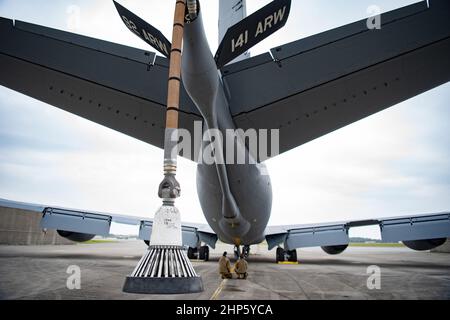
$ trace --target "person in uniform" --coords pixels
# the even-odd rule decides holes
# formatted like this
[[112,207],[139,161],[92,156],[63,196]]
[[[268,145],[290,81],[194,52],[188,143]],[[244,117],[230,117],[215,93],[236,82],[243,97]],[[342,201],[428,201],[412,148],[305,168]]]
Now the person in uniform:
[[248,264],[246,260],[245,259],[243,254],[241,254],[239,259],[238,260],[235,265],[235,270],[238,279],[247,279],[248,274],[247,272],[248,268]]
[[224,279],[232,279],[231,268],[230,260],[229,260],[227,256],[227,252],[224,252],[222,257],[219,260],[219,272],[221,275],[223,280]]

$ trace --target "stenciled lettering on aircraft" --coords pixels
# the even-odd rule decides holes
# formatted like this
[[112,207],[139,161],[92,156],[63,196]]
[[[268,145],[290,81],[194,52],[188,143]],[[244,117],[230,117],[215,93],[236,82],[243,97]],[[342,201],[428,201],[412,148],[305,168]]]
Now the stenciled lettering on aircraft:
[[[278,10],[261,21],[259,21],[257,26],[256,31],[254,38],[256,38],[264,34],[273,27],[274,27],[278,24],[284,20],[287,6],[282,7],[284,8]],[[249,39],[249,30],[242,32],[237,39],[232,39],[231,44],[233,54],[237,49],[242,47],[248,43]]]
[[123,15],[122,14],[122,18],[126,26],[133,32],[137,35],[142,38],[142,37],[150,44],[155,47],[160,49],[160,51],[164,53],[168,56],[169,55],[169,51],[165,43],[157,37],[153,35],[148,31],[144,29],[142,29],[142,35],[137,29],[137,27],[135,23],[130,19]]
[[122,15],[122,18],[127,27],[133,32],[137,35],[140,36],[139,32],[137,31],[137,27],[135,23],[126,17],[127,16]]
[[157,47],[168,56],[169,54],[168,48],[167,47],[163,41],[154,36],[144,29],[142,29],[142,31],[146,40],[152,44],[152,45]]

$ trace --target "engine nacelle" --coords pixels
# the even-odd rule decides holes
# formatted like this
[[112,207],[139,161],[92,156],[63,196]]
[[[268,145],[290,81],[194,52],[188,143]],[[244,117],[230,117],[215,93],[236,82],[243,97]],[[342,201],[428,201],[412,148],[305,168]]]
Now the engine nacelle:
[[60,230],[57,230],[57,233],[62,237],[70,240],[76,242],[85,242],[91,240],[95,237],[95,235],[80,233],[73,232]]
[[348,246],[349,245],[340,245],[336,246],[325,246],[321,247],[323,251],[327,253],[328,254],[332,255],[336,255],[340,254],[346,250]]
[[403,241],[403,244],[407,247],[413,250],[420,251],[425,251],[430,250],[442,245],[446,242],[447,238],[442,238],[438,239],[431,239],[421,240],[407,241]]

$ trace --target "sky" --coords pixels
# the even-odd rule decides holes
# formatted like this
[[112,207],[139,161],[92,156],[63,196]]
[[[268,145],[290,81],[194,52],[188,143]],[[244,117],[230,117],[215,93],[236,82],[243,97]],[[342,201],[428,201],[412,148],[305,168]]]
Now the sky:
[[[450,85],[446,84],[290,151],[266,162],[273,183],[273,205],[270,225],[280,225],[336,221],[448,211],[450,207],[450,107]],[[162,178],[162,150],[0,86],[0,198],[87,210],[143,216],[151,219],[161,203],[156,191]],[[0,0],[0,16],[38,24],[148,50],[148,46],[129,32],[123,24],[110,0],[71,0],[49,1],[27,0]],[[277,46],[368,17],[368,6],[377,5],[384,12],[417,2],[405,0],[293,0],[289,21],[283,29],[251,50],[252,55],[263,53]],[[183,221],[206,223],[198,201],[195,179],[196,165],[184,159],[179,159],[178,179],[182,187],[182,196],[177,202]],[[168,1],[144,0],[123,0],[119,2],[158,28],[170,39],[173,13],[173,5]],[[218,45],[217,32],[218,0],[203,0],[202,5],[205,26],[211,49],[214,53]],[[248,14],[271,1],[248,0]],[[355,236],[378,236],[376,227],[353,232]],[[289,162],[290,171],[284,170]]]

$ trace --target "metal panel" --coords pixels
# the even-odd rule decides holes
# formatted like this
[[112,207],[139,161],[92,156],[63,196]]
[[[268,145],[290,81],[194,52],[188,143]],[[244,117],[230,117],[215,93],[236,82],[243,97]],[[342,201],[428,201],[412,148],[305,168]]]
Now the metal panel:
[[14,201],[4,199],[0,198],[0,207],[13,208],[42,213],[46,207],[46,206],[38,204],[27,203]]
[[[7,87],[74,114],[158,147],[163,147],[165,120],[165,109],[167,93],[167,79],[168,69],[163,58],[154,59],[154,54],[147,55],[144,51],[43,27],[16,21],[16,27],[9,19],[0,19],[0,85]],[[183,88],[181,95],[180,127],[193,132],[194,120],[203,120],[191,100]]]
[[344,225],[338,225],[334,226],[329,226],[323,227],[298,229],[292,230],[288,233],[287,238],[285,244],[285,249],[290,250],[297,248],[306,247],[325,246],[340,245],[344,245],[349,243],[348,231]]
[[[282,60],[295,55],[318,48],[349,37],[368,31],[366,18],[364,19],[338,28],[315,35],[274,48],[270,50],[275,60]],[[411,16],[421,12],[428,8],[426,0],[418,3],[385,13],[382,16],[381,22],[382,24],[381,28],[385,27],[389,24],[397,20]]]
[[[376,31],[366,29],[362,32],[355,32],[349,29],[346,34],[341,30],[347,30],[348,26],[341,27],[312,37],[320,44],[323,38],[336,37],[328,34],[339,34],[339,40],[305,50],[304,39],[275,48],[275,52],[280,63],[271,62],[224,77],[231,91],[235,93],[231,101],[232,114],[236,115],[271,103],[333,80],[424,46],[446,38],[450,35],[448,15],[440,11],[427,9],[391,23]],[[367,20],[361,20],[358,24],[365,24]],[[399,9],[409,11],[408,7]],[[289,51],[285,54],[281,54],[284,50]],[[251,64],[252,57],[246,64]],[[389,13],[382,15],[382,22],[385,16]]]
[[[360,32],[339,35],[340,40],[329,42],[325,41],[326,35],[322,34],[314,45],[308,45],[310,50],[305,50],[305,44],[300,42],[282,46],[278,56],[281,61],[272,61],[252,66],[251,59],[229,67],[230,72],[223,77],[229,96],[231,109],[235,122],[243,129],[280,129],[280,153],[284,152],[385,109],[446,82],[450,80],[450,21],[449,17],[450,2],[441,0],[431,1],[431,9],[424,9],[424,4],[403,8],[395,14],[402,18],[394,19],[380,30],[367,30]],[[246,64],[250,67],[237,71],[236,67]],[[282,57],[283,47],[288,52]],[[389,12],[382,17],[389,16]],[[324,41],[328,44],[320,45]]]
[[197,234],[197,230],[194,228],[182,226],[182,240],[183,246],[187,246],[193,248],[197,247],[197,246],[199,243],[199,238]]
[[[182,238],[183,246],[196,247],[197,247],[199,240],[196,228],[186,226],[182,226]],[[139,239],[149,241],[151,237],[153,222],[149,221],[141,221],[139,232],[139,236],[138,237]]]
[[80,35],[67,32],[20,21],[15,21],[15,27],[19,29],[47,37],[62,41],[97,50],[105,53],[114,55],[146,64],[153,64],[156,55],[155,53],[114,43]]
[[[275,0],[260,9],[244,19],[230,27],[227,31],[223,39],[220,43],[215,58],[216,64],[219,69],[247,52],[251,48],[271,35],[283,27],[287,22],[291,7],[291,0]],[[266,21],[271,18],[276,21],[272,24],[266,24],[263,31],[260,32],[261,21]],[[239,38],[243,40],[236,43]]]
[[381,234],[383,242],[396,242],[401,241],[422,240],[429,239],[446,238],[450,237],[450,214],[443,214],[439,215],[435,215],[406,218],[387,219],[381,221]]
[[265,237],[268,244],[268,249],[271,250],[277,246],[285,242],[288,235],[288,233],[283,233],[279,234],[276,234],[266,235],[266,237]]
[[230,75],[233,73],[245,70],[246,69],[257,67],[259,65],[271,62],[273,62],[273,60],[272,56],[268,53],[265,53],[255,56],[250,59],[248,59],[235,63],[226,66],[221,70],[223,75],[226,76]]
[[141,221],[139,232],[139,236],[138,237],[139,239],[149,241],[151,236],[153,222],[149,221]]
[[216,234],[203,232],[197,231],[197,235],[198,235],[200,241],[203,242],[209,246],[214,249],[216,248],[216,244],[218,239],[218,237]]
[[41,227],[43,228],[61,230],[94,235],[108,236],[111,223],[111,216],[64,209],[54,208],[46,208],[43,213],[43,217],[41,221]]

